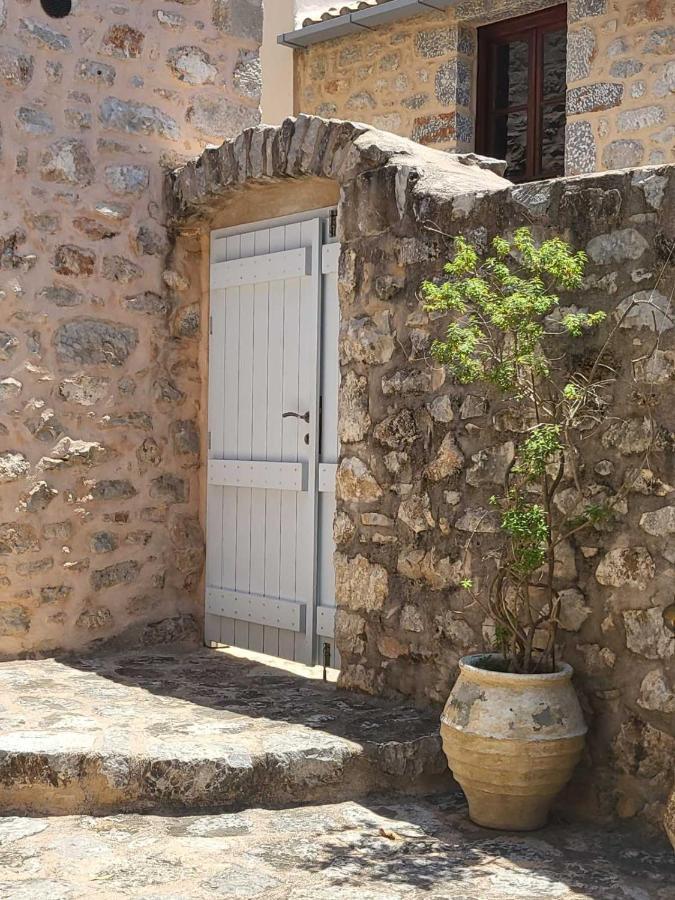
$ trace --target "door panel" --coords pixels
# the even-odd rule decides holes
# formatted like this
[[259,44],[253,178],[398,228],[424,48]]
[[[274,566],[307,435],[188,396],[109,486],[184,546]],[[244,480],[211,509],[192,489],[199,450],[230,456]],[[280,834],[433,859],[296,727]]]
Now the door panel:
[[339,380],[338,340],[339,330],[339,307],[337,283],[339,244],[331,243],[324,246],[322,252],[322,295],[321,402],[322,407],[318,501],[319,505],[317,596],[317,632],[320,649],[318,661],[323,662],[323,645],[328,643],[330,647],[330,664],[339,669],[340,663],[334,640],[334,623],[335,591],[333,521],[336,507],[335,480],[339,450],[337,413]]
[[[319,356],[322,339],[322,221],[319,217],[260,228],[245,234],[214,234],[212,241],[211,326],[209,372],[209,411],[210,457],[207,498],[206,641],[229,644],[308,663],[315,661],[315,607],[317,600],[317,547],[332,565],[332,513],[330,505],[320,508],[318,499],[319,431]],[[331,547],[318,538],[330,516]],[[337,327],[331,361],[337,368]],[[334,605],[334,588],[328,588],[330,603]]]

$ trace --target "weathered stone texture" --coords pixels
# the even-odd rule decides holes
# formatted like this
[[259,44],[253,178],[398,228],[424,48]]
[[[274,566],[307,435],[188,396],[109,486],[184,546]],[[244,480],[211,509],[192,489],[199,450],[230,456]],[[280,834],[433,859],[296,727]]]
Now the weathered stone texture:
[[[490,503],[531,420],[518,408],[436,376],[423,362],[431,341],[444,326],[419,310],[418,287],[423,278],[440,275],[455,233],[467,234],[484,243],[492,236],[532,222],[539,236],[562,234],[590,257],[583,291],[562,298],[564,307],[604,309],[615,324],[637,294],[648,291],[658,323],[672,238],[674,171],[664,167],[510,188],[494,174],[391,137],[380,138],[364,126],[331,125],[302,118],[268,134],[250,134],[274,149],[271,174],[275,179],[331,171],[336,157],[324,148],[340,138],[349,149],[340,155],[342,271],[369,275],[341,278],[340,374],[347,389],[341,405],[349,426],[340,454],[341,481],[335,524],[338,615],[337,640],[343,657],[342,685],[369,692],[402,691],[424,704],[445,701],[461,653],[491,642],[495,630],[476,604],[469,605],[459,585],[466,573],[477,572],[482,590],[499,540],[499,516]],[[613,358],[618,380],[607,388],[611,405],[583,444],[582,477],[592,497],[625,491],[615,524],[571,537],[556,556],[556,588],[565,602],[559,652],[575,666],[579,688],[594,716],[589,753],[595,772],[581,768],[576,781],[586,811],[651,816],[650,808],[664,800],[665,788],[632,762],[619,778],[608,751],[628,715],[639,715],[638,740],[649,739],[651,749],[668,741],[670,726],[657,706],[666,705],[671,649],[660,616],[668,601],[673,553],[670,544],[674,410],[666,392],[647,382],[647,392],[634,379],[633,360],[654,350],[654,332],[641,298],[618,330]],[[172,178],[173,213],[178,221],[205,227],[242,174],[231,174],[229,186],[216,169],[190,164]],[[572,472],[565,471],[560,504],[571,511],[579,501]],[[660,330],[659,353],[671,353],[674,328]],[[218,153],[238,153],[236,166],[253,172],[246,152],[229,147]],[[374,284],[396,286],[395,292],[373,290]]]
[[669,44],[663,26],[668,15],[666,3],[632,3],[619,10],[603,0],[594,4],[587,0],[581,1],[570,9],[569,18],[567,79],[569,84],[567,138],[567,170],[569,174],[592,171],[596,166],[608,169],[622,168],[649,163],[673,162],[673,140],[668,147],[663,147],[658,135],[664,124],[672,119],[675,106],[667,72],[660,65],[648,65],[650,54],[658,54]]
[[[378,127],[436,146],[471,149],[473,142],[473,117],[470,111],[473,100],[476,44],[474,22],[481,17],[464,10],[458,18],[452,9],[443,13],[424,13],[410,20],[378,27],[370,32],[313,46],[307,53],[296,58],[300,105],[303,111],[338,117],[350,117],[369,122]],[[473,19],[469,28],[458,23],[462,16]],[[490,12],[486,10],[482,14],[486,19]]]
[[[243,121],[253,125],[259,118],[259,91],[254,90],[260,40],[242,26],[242,13],[233,14],[233,25],[212,22],[213,2],[100,4],[78,2],[64,19],[48,18],[38,2],[0,2],[0,95],[2,99],[2,226],[0,236],[0,484],[1,490],[0,562],[0,657],[75,649],[129,630],[133,624],[199,614],[198,587],[203,555],[203,539],[176,550],[166,510],[195,515],[198,491],[200,385],[195,376],[198,344],[186,341],[188,328],[170,334],[169,315],[178,304],[162,273],[182,266],[167,259],[171,251],[164,226],[163,173],[204,149],[206,140],[187,116],[197,105],[226,102],[228,115],[219,121],[219,135],[233,138]],[[250,19],[261,16],[262,0],[245,0]],[[182,305],[189,308],[200,294],[182,294]],[[157,510],[151,525],[142,520],[146,509]],[[152,484],[166,470],[175,479]],[[91,602],[95,586],[106,601]],[[132,593],[146,601],[132,604]]]

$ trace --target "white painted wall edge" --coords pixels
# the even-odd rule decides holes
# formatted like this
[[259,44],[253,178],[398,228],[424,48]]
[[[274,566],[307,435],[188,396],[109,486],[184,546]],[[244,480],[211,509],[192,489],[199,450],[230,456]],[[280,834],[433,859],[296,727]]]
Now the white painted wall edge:
[[280,32],[292,30],[295,26],[295,0],[264,0],[263,42],[260,52],[262,75],[261,117],[264,123],[272,125],[280,124],[287,117],[293,115],[293,93],[294,77],[293,56],[278,44],[277,36]]

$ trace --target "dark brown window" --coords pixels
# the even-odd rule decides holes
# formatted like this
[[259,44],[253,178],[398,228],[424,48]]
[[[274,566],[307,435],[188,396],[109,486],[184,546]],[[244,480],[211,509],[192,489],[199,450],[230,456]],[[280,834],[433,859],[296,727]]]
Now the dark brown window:
[[507,160],[507,177],[514,181],[523,181],[564,175],[564,148],[566,69],[566,5],[560,5],[535,14],[511,19],[479,29],[478,72],[477,151],[481,153]]

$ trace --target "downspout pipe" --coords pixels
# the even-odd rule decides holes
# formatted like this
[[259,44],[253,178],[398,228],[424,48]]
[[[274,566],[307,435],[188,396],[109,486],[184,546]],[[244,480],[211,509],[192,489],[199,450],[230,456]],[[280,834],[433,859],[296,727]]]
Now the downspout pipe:
[[355,34],[397,21],[415,16],[431,11],[445,10],[457,4],[458,0],[391,0],[378,6],[350,13],[304,27],[278,36],[277,43],[294,49],[303,50],[314,44],[351,34]]

